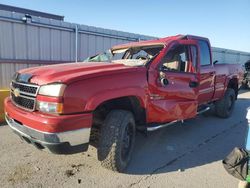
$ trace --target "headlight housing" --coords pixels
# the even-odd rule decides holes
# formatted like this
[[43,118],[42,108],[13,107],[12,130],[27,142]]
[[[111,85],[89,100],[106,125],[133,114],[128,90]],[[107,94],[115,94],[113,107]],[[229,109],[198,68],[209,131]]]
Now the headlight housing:
[[66,87],[66,85],[64,84],[50,84],[48,85],[44,85],[40,87],[38,94],[41,95],[56,97],[64,96],[63,95],[64,91]]
[[66,85],[64,84],[58,83],[54,83],[52,84],[51,84],[40,86],[38,93],[38,95],[36,105],[36,109],[40,111],[40,112],[58,114],[62,114],[63,112],[63,104],[61,100],[58,100],[63,96]]
[[61,103],[48,102],[42,101],[37,101],[36,108],[38,110],[42,112],[48,113],[52,113],[59,114],[63,113],[63,104]]

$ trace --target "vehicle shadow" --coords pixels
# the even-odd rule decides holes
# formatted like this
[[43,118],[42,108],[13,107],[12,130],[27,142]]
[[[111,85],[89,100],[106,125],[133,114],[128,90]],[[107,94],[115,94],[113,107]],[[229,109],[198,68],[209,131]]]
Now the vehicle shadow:
[[130,174],[147,175],[164,173],[188,169],[208,164],[217,161],[222,161],[234,147],[244,147],[247,128],[247,122],[245,119],[246,113],[246,109],[250,104],[250,99],[238,99],[235,105],[235,108],[232,117],[225,119],[218,118],[211,114],[206,116],[202,115],[194,119],[189,120],[181,124],[181,123],[150,133],[146,136],[141,133],[137,134],[133,157],[129,166],[125,173]]

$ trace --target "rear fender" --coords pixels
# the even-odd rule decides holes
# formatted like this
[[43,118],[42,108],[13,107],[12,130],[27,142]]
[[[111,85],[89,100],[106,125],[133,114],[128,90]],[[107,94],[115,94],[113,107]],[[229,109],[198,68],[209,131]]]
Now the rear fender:
[[233,75],[229,76],[226,80],[224,89],[223,96],[224,96],[227,89],[230,88],[234,89],[235,91],[236,96],[237,98],[239,87],[238,89],[239,80],[237,76],[238,75]]

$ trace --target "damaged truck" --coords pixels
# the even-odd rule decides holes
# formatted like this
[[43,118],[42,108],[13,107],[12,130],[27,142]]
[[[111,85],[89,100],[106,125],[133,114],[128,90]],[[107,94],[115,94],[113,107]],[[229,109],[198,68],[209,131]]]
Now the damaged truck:
[[207,38],[188,35],[178,35],[154,40],[136,42],[115,46],[103,53],[87,58],[84,62],[53,65],[20,70],[13,76],[10,86],[10,96],[5,101],[6,121],[12,130],[24,140],[39,149],[47,149],[53,153],[68,154],[86,151],[90,143],[96,143],[98,159],[104,167],[122,173],[128,165],[132,155],[135,142],[136,130],[154,131],[181,121],[193,118],[209,109],[213,106],[218,117],[227,118],[232,114],[234,106],[243,77],[242,67],[238,64],[217,64],[213,62],[210,43]]

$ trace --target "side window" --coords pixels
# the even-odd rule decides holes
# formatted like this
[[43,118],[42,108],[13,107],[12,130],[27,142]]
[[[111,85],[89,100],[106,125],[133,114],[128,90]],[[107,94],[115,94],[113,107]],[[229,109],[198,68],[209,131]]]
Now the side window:
[[186,72],[188,64],[188,50],[187,46],[182,45],[179,45],[175,46],[163,57],[162,62],[162,68],[169,71],[184,72]]
[[200,51],[200,64],[201,66],[206,65],[210,65],[211,60],[210,59],[210,52],[208,44],[206,41],[201,40],[199,41]]

